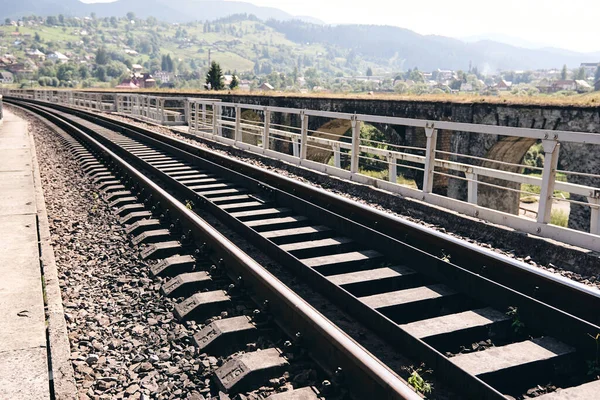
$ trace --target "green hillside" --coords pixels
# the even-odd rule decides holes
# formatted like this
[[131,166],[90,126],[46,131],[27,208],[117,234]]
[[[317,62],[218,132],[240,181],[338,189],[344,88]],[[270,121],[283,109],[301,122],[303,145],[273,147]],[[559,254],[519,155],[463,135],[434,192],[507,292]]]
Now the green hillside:
[[[369,66],[377,72],[393,72],[386,67],[370,63],[351,51],[337,46],[314,43],[298,43],[287,39],[285,35],[252,16],[238,15],[207,23],[170,24],[158,22],[155,18],[141,19],[118,18],[88,19],[57,17],[40,18],[36,17],[24,18],[21,26],[6,25],[0,26],[0,38],[1,54],[7,53],[15,56],[19,63],[25,63],[30,71],[21,72],[18,81],[57,77],[58,66],[49,60],[43,61],[27,55],[31,51],[38,50],[47,55],[57,51],[68,57],[67,65],[74,70],[83,71],[80,66],[87,66],[88,73],[71,74],[69,82],[59,77],[62,85],[89,86],[111,86],[126,75],[125,68],[135,64],[143,65],[148,73],[164,70],[163,57],[169,55],[173,62],[170,72],[177,75],[177,85],[181,87],[201,86],[203,77],[207,70],[210,60],[218,62],[224,71],[235,71],[244,79],[252,80],[256,85],[267,80],[277,88],[290,88],[297,84],[297,77],[305,75],[311,88],[322,83],[320,79],[345,76],[363,75]],[[99,49],[108,53],[108,62],[100,62],[96,59]],[[105,71],[97,71],[103,64]],[[0,65],[0,70],[7,67]]]

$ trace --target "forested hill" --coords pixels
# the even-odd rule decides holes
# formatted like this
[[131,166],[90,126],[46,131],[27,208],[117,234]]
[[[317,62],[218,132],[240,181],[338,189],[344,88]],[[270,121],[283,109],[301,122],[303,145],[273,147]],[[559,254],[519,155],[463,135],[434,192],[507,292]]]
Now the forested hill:
[[333,26],[313,24],[301,21],[281,21],[269,20],[267,25],[284,34],[288,39],[298,43],[324,43],[349,49],[378,63],[395,64],[406,69],[417,66],[422,70],[445,69],[466,69],[470,64],[478,67],[480,71],[544,69],[557,68],[565,64],[573,68],[588,59],[597,60],[598,54],[586,54],[562,51],[557,49],[544,49],[536,50],[521,48],[492,41],[481,41],[470,43],[447,37],[421,35],[407,29],[389,26],[361,25],[341,25]]

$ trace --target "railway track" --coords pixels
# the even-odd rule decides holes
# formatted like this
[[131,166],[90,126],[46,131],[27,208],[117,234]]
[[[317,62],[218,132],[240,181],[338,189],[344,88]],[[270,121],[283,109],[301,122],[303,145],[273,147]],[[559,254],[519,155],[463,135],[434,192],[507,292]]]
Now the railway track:
[[[129,229],[140,234],[134,240],[144,242],[167,238],[171,233],[163,229],[158,214],[184,225],[184,215],[196,208],[210,213],[326,295],[340,307],[360,320],[416,362],[423,362],[435,371],[436,377],[466,398],[492,399],[524,396],[531,388],[550,386],[569,387],[547,398],[567,398],[573,392],[592,393],[597,390],[597,342],[593,338],[600,332],[600,297],[593,291],[398,220],[335,196],[139,127],[120,123],[88,112],[53,106],[55,110],[23,102],[14,102],[44,116],[63,127],[74,127],[80,131],[79,137],[93,137],[109,153],[148,175],[135,172],[136,179],[146,179],[145,188],[156,186],[155,181],[179,198],[166,205],[166,193],[147,201],[154,203],[154,211],[143,211],[132,197],[114,205],[132,202],[119,210],[132,222],[131,216],[140,220]],[[203,302],[202,295],[193,294],[176,308],[179,317],[185,319]],[[360,375],[357,361],[336,359],[336,365],[344,365],[345,383]],[[166,246],[181,246],[181,241],[151,244],[144,252],[169,254]],[[99,176],[105,188],[117,194],[127,187],[121,183]],[[372,379],[366,397],[350,389],[357,398],[384,398],[373,395],[383,380]],[[155,271],[180,264],[180,257],[171,256],[157,266]],[[227,265],[238,264],[234,276],[245,274],[239,263],[228,261],[227,254],[222,257]],[[177,287],[188,277],[173,281]],[[442,250],[451,257],[439,257]],[[338,357],[348,350],[339,348]],[[211,226],[203,226],[206,230],[213,231]]]

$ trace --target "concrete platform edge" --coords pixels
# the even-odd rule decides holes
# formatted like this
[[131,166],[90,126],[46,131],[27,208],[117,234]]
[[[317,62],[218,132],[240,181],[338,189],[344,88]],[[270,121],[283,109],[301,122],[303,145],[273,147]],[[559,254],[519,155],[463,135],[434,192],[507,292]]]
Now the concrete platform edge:
[[[53,249],[51,243],[51,238],[45,201],[38,161],[33,135],[30,135],[36,202],[38,212],[37,217],[40,252],[40,259],[45,285],[45,291],[47,303],[48,341],[51,366],[51,378],[53,382],[55,400],[69,400],[78,398],[73,367],[70,358],[71,353],[69,340],[58,276]],[[59,129],[42,119],[38,119],[51,129]]]

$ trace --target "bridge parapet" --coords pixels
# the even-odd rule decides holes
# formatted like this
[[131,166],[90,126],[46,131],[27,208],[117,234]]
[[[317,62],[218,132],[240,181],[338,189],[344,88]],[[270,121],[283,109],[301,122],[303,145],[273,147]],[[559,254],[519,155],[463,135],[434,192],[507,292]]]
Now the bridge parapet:
[[[349,180],[369,185],[525,232],[600,251],[600,174],[574,169],[559,169],[559,158],[567,150],[587,148],[591,152],[600,150],[600,134],[587,132],[558,130],[554,124],[532,120],[528,127],[398,117],[359,113],[355,114],[331,111],[227,102],[211,99],[84,92],[10,91],[7,96],[64,104],[96,111],[109,111],[162,124],[188,126],[184,129],[192,134]],[[562,209],[561,203],[587,210],[588,232],[558,226],[551,223],[553,210]],[[522,164],[523,155],[534,143],[541,143],[545,160],[542,166],[526,166]],[[532,217],[512,214],[506,210],[509,202],[518,209],[523,195],[537,200],[537,207],[529,207]],[[457,191],[439,192],[435,183],[444,179],[447,186],[466,187],[466,196],[456,195]],[[364,135],[365,127],[396,133],[383,138]],[[487,152],[477,151],[469,152],[469,146],[455,146],[461,136],[468,143],[484,147]],[[166,119],[167,111],[175,112],[178,118]],[[536,174],[523,174],[524,166]],[[409,185],[406,177],[415,178]]]

